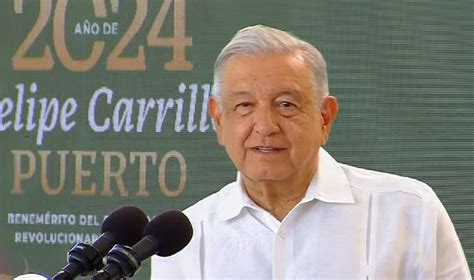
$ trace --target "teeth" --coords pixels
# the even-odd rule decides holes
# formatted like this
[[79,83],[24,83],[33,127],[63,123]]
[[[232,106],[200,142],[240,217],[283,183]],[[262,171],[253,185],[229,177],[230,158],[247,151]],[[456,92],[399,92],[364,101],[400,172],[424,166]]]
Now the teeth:
[[257,149],[261,152],[268,153],[273,151],[275,149],[271,148],[259,148]]

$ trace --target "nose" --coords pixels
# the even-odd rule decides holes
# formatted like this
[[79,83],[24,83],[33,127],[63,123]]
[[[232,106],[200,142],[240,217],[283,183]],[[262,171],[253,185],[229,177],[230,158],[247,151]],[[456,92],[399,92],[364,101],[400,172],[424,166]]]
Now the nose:
[[254,115],[254,131],[262,136],[268,136],[278,132],[280,130],[278,118],[279,118],[277,112],[276,112],[270,108],[259,108]]

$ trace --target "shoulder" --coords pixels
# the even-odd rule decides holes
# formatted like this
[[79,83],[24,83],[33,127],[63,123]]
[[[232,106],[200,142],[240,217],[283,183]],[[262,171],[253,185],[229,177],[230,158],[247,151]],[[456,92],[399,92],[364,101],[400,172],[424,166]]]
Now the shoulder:
[[[348,179],[352,192],[359,201],[369,201],[363,206],[368,206],[369,210],[371,231],[375,232],[374,244],[388,248],[392,245],[393,240],[397,240],[396,247],[404,241],[406,245],[403,253],[408,255],[410,251],[414,252],[416,265],[421,278],[436,278],[440,277],[454,279],[470,279],[469,269],[463,251],[452,222],[446,210],[431,187],[420,181],[412,178],[340,164],[340,166]],[[396,254],[397,248],[392,250]]]
[[213,221],[225,201],[230,194],[230,192],[237,184],[234,182],[225,186],[220,190],[200,200],[183,211],[190,221],[193,228],[193,235],[190,242],[184,249],[169,257],[165,257],[153,256],[151,263],[151,279],[198,279],[202,278],[201,263],[201,253],[203,249],[201,240],[203,236],[203,225],[210,221]]
[[205,220],[214,220],[215,216],[220,214],[219,210],[228,198],[233,188],[237,187],[237,182],[232,182],[223,187],[219,191],[208,196],[200,200],[194,204],[190,206],[183,211],[193,224],[196,224]]
[[375,194],[379,194],[398,193],[405,196],[408,196],[428,201],[437,201],[437,197],[432,188],[425,183],[413,178],[387,173],[371,170],[356,167],[344,164],[340,164],[340,165],[348,180],[351,188],[364,192]]

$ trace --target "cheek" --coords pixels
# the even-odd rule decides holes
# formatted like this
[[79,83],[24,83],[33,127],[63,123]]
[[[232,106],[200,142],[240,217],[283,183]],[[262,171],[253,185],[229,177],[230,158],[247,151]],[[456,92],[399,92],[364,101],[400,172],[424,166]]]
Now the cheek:
[[308,148],[310,150],[321,145],[323,137],[321,127],[319,124],[319,120],[312,120],[307,122],[301,123],[294,123],[288,126],[287,132],[287,136],[290,140],[297,150],[307,152]]
[[250,124],[244,120],[233,120],[227,122],[225,126],[223,126],[222,133],[222,137],[225,145],[229,145],[234,147],[237,146],[243,146],[243,144],[247,138],[249,134],[250,129]]

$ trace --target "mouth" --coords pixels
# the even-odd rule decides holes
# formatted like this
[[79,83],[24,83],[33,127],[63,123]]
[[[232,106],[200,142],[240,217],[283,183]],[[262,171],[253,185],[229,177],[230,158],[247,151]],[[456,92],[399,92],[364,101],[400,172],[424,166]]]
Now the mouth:
[[278,152],[284,150],[283,148],[271,147],[262,147],[258,146],[260,147],[255,147],[251,149],[257,152],[264,153],[270,154],[268,153],[273,153]]

